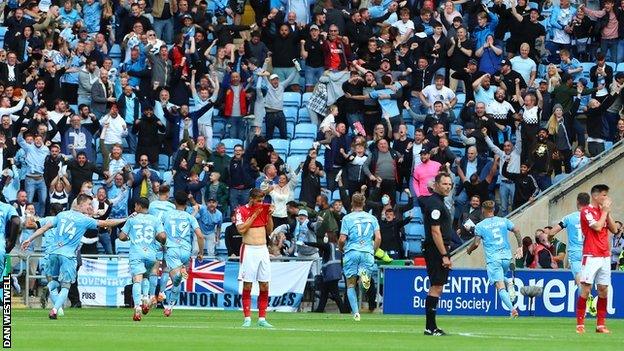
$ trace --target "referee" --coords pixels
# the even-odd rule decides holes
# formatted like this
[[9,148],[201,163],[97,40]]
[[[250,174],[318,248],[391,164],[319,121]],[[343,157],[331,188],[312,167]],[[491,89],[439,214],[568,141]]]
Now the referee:
[[445,205],[444,198],[450,194],[453,182],[451,176],[446,173],[439,173],[435,178],[432,195],[418,198],[422,209],[425,229],[424,254],[430,286],[425,306],[426,310],[426,328],[423,335],[434,336],[445,336],[445,332],[437,327],[436,320],[436,308],[444,285],[447,281],[451,265],[449,249],[453,231],[452,227],[453,217]]

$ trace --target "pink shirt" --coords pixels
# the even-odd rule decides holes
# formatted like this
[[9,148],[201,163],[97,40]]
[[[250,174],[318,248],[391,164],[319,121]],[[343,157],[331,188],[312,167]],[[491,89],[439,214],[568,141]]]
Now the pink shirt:
[[412,179],[413,188],[415,191],[417,197],[422,196],[428,196],[432,193],[428,190],[427,185],[430,181],[434,179],[439,172],[441,167],[441,163],[431,160],[430,160],[425,163],[421,163],[415,167],[413,172]]

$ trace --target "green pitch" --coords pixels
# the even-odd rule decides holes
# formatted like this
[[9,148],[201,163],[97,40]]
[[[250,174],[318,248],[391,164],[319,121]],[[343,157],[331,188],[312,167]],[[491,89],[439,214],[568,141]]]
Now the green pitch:
[[86,350],[93,351],[204,350],[269,350],[274,351],[311,350],[371,350],[384,351],[407,350],[434,350],[438,351],[489,350],[621,350],[624,343],[624,320],[608,320],[611,335],[596,335],[593,331],[594,318],[587,321],[588,333],[584,335],[575,334],[575,321],[571,318],[538,318],[524,317],[514,320],[498,317],[440,317],[438,323],[450,336],[437,338],[423,336],[424,317],[371,314],[363,314],[361,323],[354,322],[349,315],[300,313],[269,313],[268,320],[277,327],[273,330],[239,328],[243,318],[240,312],[176,310],[170,318],[162,317],[162,310],[153,310],[139,322],[132,322],[132,310],[128,309],[67,309],[64,316],[55,321],[47,319],[47,309],[13,310],[12,336],[13,348],[17,350]]

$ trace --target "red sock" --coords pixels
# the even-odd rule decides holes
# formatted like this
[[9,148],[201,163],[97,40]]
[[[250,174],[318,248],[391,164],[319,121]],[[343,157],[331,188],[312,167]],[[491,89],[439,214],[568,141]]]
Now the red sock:
[[268,291],[261,291],[259,292],[258,303],[259,317],[262,318],[266,318],[266,312],[268,305]]
[[577,302],[576,314],[577,322],[577,326],[584,325],[584,321],[586,312],[586,309],[587,299],[582,297],[583,296],[579,296]]
[[598,297],[597,304],[597,326],[604,326],[607,314],[607,299]]
[[243,309],[244,317],[251,317],[251,289],[243,289],[242,300]]

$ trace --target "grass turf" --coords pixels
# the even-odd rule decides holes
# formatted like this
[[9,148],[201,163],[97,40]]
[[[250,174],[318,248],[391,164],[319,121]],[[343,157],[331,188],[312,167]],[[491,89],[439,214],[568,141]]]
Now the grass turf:
[[241,329],[242,317],[241,312],[217,311],[175,310],[170,318],[163,317],[162,310],[153,310],[139,322],[132,322],[132,309],[83,308],[66,310],[65,316],[55,321],[47,319],[47,311],[36,309],[13,309],[12,332],[13,348],[17,350],[99,350],[114,351],[131,350],[135,351],[160,350],[324,350],[390,350],[506,350],[542,350],[546,349],[571,350],[620,350],[624,342],[624,320],[608,320],[611,335],[594,334],[595,319],[587,319],[588,332],[584,335],[575,334],[575,321],[571,318],[544,318],[522,317],[515,320],[499,317],[455,317],[443,316],[438,318],[439,326],[452,335],[445,337],[433,337],[423,336],[424,317],[372,314],[362,314],[362,322],[354,322],[349,315],[301,313],[269,313],[268,320],[277,328],[269,330],[255,328],[256,314],[253,315],[253,328]]

